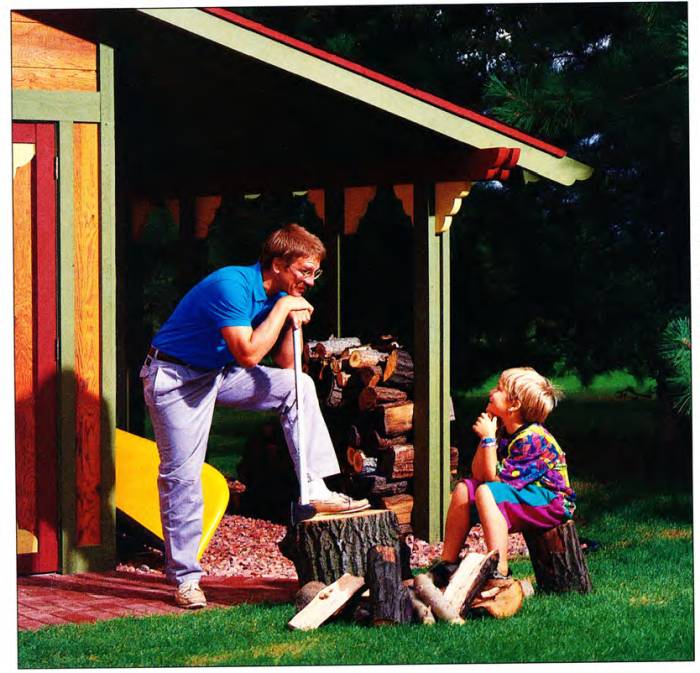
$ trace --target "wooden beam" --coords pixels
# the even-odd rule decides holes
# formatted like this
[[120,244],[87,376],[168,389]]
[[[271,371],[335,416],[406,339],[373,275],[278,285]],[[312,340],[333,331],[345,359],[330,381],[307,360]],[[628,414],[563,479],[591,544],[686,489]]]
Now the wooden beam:
[[103,481],[102,498],[103,559],[107,560],[116,558],[115,449],[117,393],[116,300],[116,186],[115,163],[114,52],[109,45],[99,44],[98,61],[100,88],[100,223],[100,250],[101,362],[101,413],[102,477]]
[[413,416],[415,457],[414,462],[414,497],[413,524],[416,535],[430,542],[438,541],[442,535],[443,489],[443,411],[442,404],[443,390],[441,357],[442,353],[441,330],[441,286],[440,241],[435,232],[435,223],[429,209],[429,187],[424,184],[416,184],[414,188],[414,343],[415,381],[414,412]]
[[59,266],[59,311],[60,319],[59,340],[60,384],[59,404],[60,478],[59,482],[61,505],[61,565],[64,573],[76,572],[78,567],[74,562],[76,509],[75,504],[75,480],[76,470],[75,449],[76,433],[75,420],[76,398],[75,361],[74,272],[73,186],[73,123],[62,120],[59,124],[59,246],[60,253]]
[[100,94],[95,92],[51,91],[29,90],[15,89],[12,93],[12,115],[14,120],[51,121],[65,121],[98,122],[101,114],[100,103]]

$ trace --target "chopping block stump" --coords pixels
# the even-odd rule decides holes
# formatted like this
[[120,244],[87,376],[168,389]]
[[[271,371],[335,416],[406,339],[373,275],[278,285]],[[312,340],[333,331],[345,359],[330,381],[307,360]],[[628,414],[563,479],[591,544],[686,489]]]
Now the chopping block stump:
[[586,561],[580,543],[574,521],[570,520],[563,524],[545,531],[524,533],[537,584],[539,591],[561,593],[572,591],[587,593],[593,589]]
[[396,558],[400,560],[402,578],[410,579],[410,550],[401,537],[396,515],[390,510],[369,509],[347,514],[318,514],[287,529],[287,533],[278,545],[282,554],[294,563],[300,585],[313,581],[320,581],[327,585],[333,583],[346,573],[361,577],[366,573],[368,551],[374,546],[393,547],[396,552]]

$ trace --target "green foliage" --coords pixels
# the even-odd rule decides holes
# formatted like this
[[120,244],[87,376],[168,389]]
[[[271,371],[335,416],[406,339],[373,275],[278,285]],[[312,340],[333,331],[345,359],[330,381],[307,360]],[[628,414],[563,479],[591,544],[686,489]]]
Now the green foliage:
[[659,348],[660,355],[666,362],[672,373],[668,380],[673,390],[675,407],[678,412],[690,416],[691,412],[692,390],[691,332],[690,322],[688,317],[680,317],[672,320],[667,324],[661,336],[661,342]]
[[[646,661],[691,661],[693,657],[693,590],[692,499],[689,493],[644,491],[617,482],[614,489],[602,483],[573,481],[581,501],[577,526],[581,535],[597,539],[603,547],[587,557],[594,590],[591,594],[539,595],[529,599],[515,616],[506,620],[476,619],[460,627],[439,623],[431,627],[415,625],[386,628],[366,628],[342,621],[330,622],[311,632],[290,632],[285,625],[295,612],[292,605],[241,605],[226,609],[209,609],[193,614],[121,619],[89,625],[49,627],[36,632],[19,632],[19,668],[76,668],[287,665],[346,665],[487,663]],[[531,564],[523,558],[512,563],[515,577],[532,576]]]

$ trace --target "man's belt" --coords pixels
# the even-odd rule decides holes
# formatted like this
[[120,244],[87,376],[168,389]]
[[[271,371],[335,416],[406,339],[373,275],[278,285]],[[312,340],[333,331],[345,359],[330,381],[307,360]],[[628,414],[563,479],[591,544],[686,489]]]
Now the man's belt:
[[191,367],[190,364],[180,359],[170,355],[152,346],[148,350],[148,357],[175,364]]

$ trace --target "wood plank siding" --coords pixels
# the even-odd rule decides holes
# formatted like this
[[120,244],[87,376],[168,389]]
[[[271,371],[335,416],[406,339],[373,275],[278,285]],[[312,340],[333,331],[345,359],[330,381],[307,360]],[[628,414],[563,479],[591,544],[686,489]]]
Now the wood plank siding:
[[100,496],[101,474],[101,399],[100,372],[101,368],[100,301],[100,209],[98,125],[77,123],[73,128],[74,206],[74,253],[75,283],[74,288],[75,336],[76,414],[76,534],[78,546],[99,544],[101,540],[101,507]]
[[34,210],[33,195],[35,143],[23,143],[21,149],[15,145],[15,154],[25,151],[24,157],[15,160],[21,165],[16,167],[13,182],[13,197],[14,309],[15,353],[15,411],[17,522],[18,528],[36,534],[37,507],[36,498],[36,409],[34,353],[34,297],[33,286],[35,281],[32,254],[34,248],[33,231]]
[[64,91],[97,91],[97,45],[91,42],[54,27],[43,24],[17,12],[11,12],[11,29],[12,87],[16,89],[26,89]]

